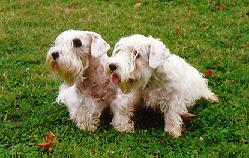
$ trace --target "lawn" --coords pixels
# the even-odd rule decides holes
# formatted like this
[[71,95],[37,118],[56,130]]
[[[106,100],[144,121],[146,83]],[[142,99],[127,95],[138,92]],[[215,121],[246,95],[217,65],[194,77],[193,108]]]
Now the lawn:
[[[211,157],[249,157],[249,47],[249,1],[241,0],[199,1],[142,0],[140,7],[134,8],[136,0],[75,0],[71,1],[63,0],[52,1],[48,0],[0,0],[0,7],[0,152],[0,157]],[[53,104],[58,93],[58,88],[62,81],[52,77],[45,62],[46,53],[56,36],[61,32],[68,29],[91,30],[99,33],[113,47],[120,37],[136,33],[153,36],[161,39],[171,51],[184,58],[201,72],[212,69],[214,74],[208,77],[210,88],[219,96],[220,102],[213,104],[200,100],[190,111],[197,116],[185,123],[185,131],[181,137],[176,139],[163,131],[163,119],[155,113],[144,111],[145,116],[136,123],[136,132],[129,134],[117,133],[108,123],[101,125],[95,133],[80,131],[73,123],[68,120],[68,111],[64,106]],[[56,135],[57,141],[51,152],[45,152],[35,144],[43,142],[44,134],[50,130]]]

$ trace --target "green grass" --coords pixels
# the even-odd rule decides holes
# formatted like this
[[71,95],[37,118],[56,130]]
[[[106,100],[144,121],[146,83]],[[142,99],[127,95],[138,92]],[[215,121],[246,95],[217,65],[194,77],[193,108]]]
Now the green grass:
[[[249,157],[249,89],[248,85],[249,79],[249,2],[241,0],[233,1],[192,1],[142,0],[142,8],[134,9],[135,0],[120,1],[116,0],[76,0],[72,1],[58,0],[51,2],[47,0],[20,0],[14,1],[0,0],[0,7],[0,151],[0,157],[133,157]],[[120,37],[136,33],[153,36],[161,39],[171,51],[184,58],[202,72],[210,68],[214,70],[214,75],[208,79],[211,89],[220,97],[220,102],[215,104],[199,101],[190,111],[196,115],[194,119],[185,123],[186,132],[177,140],[163,131],[163,123],[160,117],[145,118],[137,123],[136,132],[131,134],[117,134],[110,125],[103,125],[99,127],[96,133],[85,132],[78,129],[68,119],[68,113],[65,107],[53,103],[57,95],[59,86],[61,82],[51,77],[45,62],[46,53],[52,42],[59,33],[68,29],[90,30],[100,33],[105,40],[113,47]],[[49,129],[57,135],[57,142],[51,153],[46,153],[34,145],[43,141],[43,136]],[[180,28],[180,33],[176,34],[176,28]]]

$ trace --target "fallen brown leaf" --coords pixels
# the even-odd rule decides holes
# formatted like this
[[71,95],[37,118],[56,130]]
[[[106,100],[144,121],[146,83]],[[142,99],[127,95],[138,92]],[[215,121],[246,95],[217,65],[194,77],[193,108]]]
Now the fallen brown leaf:
[[213,70],[211,69],[209,69],[203,73],[203,77],[206,77],[204,78],[209,77],[213,75]]
[[140,3],[136,3],[134,6],[134,8],[138,9],[139,8],[140,8],[142,4],[139,2]]
[[18,124],[14,127],[18,129],[22,127]]
[[56,138],[55,134],[54,134],[50,131],[45,134],[44,142],[39,144],[37,144],[37,146],[43,148],[48,151],[51,151],[53,147],[56,142]]
[[39,147],[44,148],[49,148],[49,143],[41,143],[36,145]]
[[96,154],[96,150],[92,148],[88,150],[92,157],[93,156]]
[[222,3],[221,5],[220,3],[219,9],[222,11],[224,11],[225,7],[226,6]]
[[176,34],[179,34],[180,33],[180,29],[178,28],[176,28]]

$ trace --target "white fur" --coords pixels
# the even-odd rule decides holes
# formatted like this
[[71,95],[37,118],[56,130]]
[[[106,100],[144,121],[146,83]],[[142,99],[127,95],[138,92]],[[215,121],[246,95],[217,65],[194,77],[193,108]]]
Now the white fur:
[[[121,82],[117,83],[121,90],[118,94],[123,96],[122,92],[126,94],[132,94],[132,100],[137,100],[135,101],[130,101],[126,106],[122,105],[116,104],[115,110],[123,109],[131,109],[137,105],[137,101],[141,99],[140,104],[144,103],[148,107],[160,109],[164,115],[165,125],[164,130],[176,137],[181,135],[183,121],[182,120],[181,115],[189,114],[187,108],[188,108],[194,105],[196,100],[202,98],[212,101],[218,101],[217,96],[208,89],[207,81],[195,68],[190,65],[183,59],[171,53],[162,42],[152,37],[146,37],[142,35],[132,35],[132,36],[121,38],[119,42],[117,42],[112,55],[105,65],[105,73],[112,77],[115,75],[119,77]],[[110,63],[116,65],[117,69],[112,72],[109,67]],[[124,128],[131,130],[128,124],[123,123]],[[128,118],[132,115],[132,109],[130,111]]]
[[[60,76],[65,81],[60,87],[59,94],[56,101],[63,104],[68,108],[71,120],[75,121],[80,129],[92,131],[95,131],[100,122],[99,118],[103,110],[115,100],[116,86],[109,81],[111,80],[103,75],[103,63],[107,58],[107,54],[106,54],[110,47],[101,37],[99,34],[87,31],[68,30],[61,33],[56,39],[53,46],[50,49],[47,54],[47,62],[52,72]],[[79,40],[82,45],[76,47],[74,43],[75,38]],[[58,53],[59,58],[53,58],[53,53]]]

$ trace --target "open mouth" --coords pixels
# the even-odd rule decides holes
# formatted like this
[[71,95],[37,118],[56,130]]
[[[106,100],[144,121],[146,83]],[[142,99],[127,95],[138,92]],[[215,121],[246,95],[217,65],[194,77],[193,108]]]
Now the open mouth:
[[119,76],[117,74],[113,74],[112,77],[112,82],[115,84],[117,84],[121,81]]
[[59,65],[58,64],[56,61],[52,61],[51,66],[52,69],[55,70],[57,69]]
[[129,93],[133,88],[134,90],[134,88],[136,81],[137,80],[131,79],[126,80],[128,81],[121,82],[121,79],[119,75],[115,73],[114,74],[113,73],[111,77],[112,83],[113,83],[119,86],[122,92],[126,94]]

